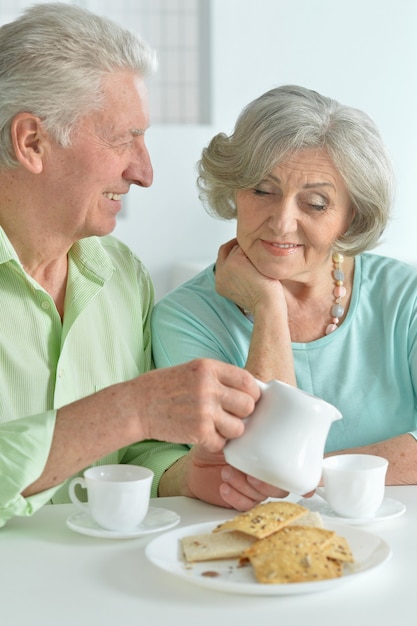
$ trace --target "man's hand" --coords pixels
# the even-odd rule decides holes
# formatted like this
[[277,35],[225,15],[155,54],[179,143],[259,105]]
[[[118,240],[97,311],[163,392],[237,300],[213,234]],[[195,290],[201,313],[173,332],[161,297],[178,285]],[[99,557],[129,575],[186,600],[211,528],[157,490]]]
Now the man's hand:
[[227,440],[242,435],[244,428],[243,418],[251,414],[261,393],[258,385],[250,373],[238,367],[218,361],[206,359],[199,359],[179,366],[151,371],[126,382],[119,383],[58,409],[51,450],[42,475],[24,491],[24,495],[28,496],[58,484],[98,459],[113,451],[145,439],[154,439],[176,443],[203,444],[208,451],[215,452],[223,448]]
[[145,438],[150,438],[179,443],[202,444],[208,452],[216,452],[222,449],[227,440],[240,436],[245,428],[242,419],[251,414],[260,395],[260,390],[253,376],[245,370],[223,362],[207,359],[198,359],[182,365],[156,370],[131,381],[133,394],[130,402],[137,398],[137,419],[143,422],[145,429]]

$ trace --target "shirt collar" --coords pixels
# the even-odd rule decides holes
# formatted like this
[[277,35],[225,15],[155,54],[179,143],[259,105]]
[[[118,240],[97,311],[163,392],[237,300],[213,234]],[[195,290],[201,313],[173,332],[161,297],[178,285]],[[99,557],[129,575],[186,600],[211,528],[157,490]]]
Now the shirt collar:
[[8,262],[12,260],[17,262],[21,266],[20,261],[13,247],[1,226],[0,227],[0,264]]
[[[113,275],[114,267],[110,258],[106,252],[98,237],[89,237],[78,241],[72,247],[69,252],[69,256],[78,267],[81,273],[88,273],[90,277],[101,282],[108,280]],[[22,265],[11,243],[3,229],[0,227],[0,264],[14,261],[23,269]]]
[[114,267],[109,256],[106,252],[98,237],[88,237],[80,240],[73,245],[69,253],[70,257],[78,267],[80,272],[90,274],[90,277],[100,282],[108,280],[112,275],[114,271]]

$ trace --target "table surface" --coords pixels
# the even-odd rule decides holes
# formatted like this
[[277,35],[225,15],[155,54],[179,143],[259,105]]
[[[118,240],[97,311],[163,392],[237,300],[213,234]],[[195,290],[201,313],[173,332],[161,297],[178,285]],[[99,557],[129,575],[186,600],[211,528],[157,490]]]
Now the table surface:
[[[386,487],[386,496],[403,502],[408,508],[401,517],[369,524],[360,528],[383,538],[392,548],[392,558],[378,568],[318,593],[284,596],[243,595],[212,590],[189,583],[161,570],[147,560],[143,549],[158,533],[131,539],[102,539],[79,534],[66,527],[66,518],[77,511],[73,505],[47,505],[30,518],[15,518],[0,530],[0,621],[5,626],[117,626],[124,624],[223,626],[255,626],[259,619],[262,624],[277,623],[293,626],[310,625],[331,626],[415,624],[416,566],[417,486]],[[236,513],[192,499],[176,497],[151,500],[151,505],[173,510],[181,514],[181,526],[229,518]]]

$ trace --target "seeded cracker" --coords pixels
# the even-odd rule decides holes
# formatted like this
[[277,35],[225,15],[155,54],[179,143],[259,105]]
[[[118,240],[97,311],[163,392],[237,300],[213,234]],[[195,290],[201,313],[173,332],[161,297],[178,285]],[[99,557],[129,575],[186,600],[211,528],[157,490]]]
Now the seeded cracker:
[[323,520],[319,512],[313,511],[308,511],[300,517],[288,523],[288,525],[308,526],[324,528]]
[[259,504],[249,511],[238,515],[232,519],[225,522],[216,527],[213,532],[216,533],[226,531],[239,531],[260,539],[267,537],[308,512],[306,508],[294,503],[288,502],[269,502]]
[[310,582],[337,578],[342,576],[343,570],[340,562],[328,560],[322,552],[313,552],[300,555],[296,555],[292,550],[283,550],[278,560],[275,555],[265,554],[261,554],[250,559],[257,581],[264,584],[280,584],[306,582]]
[[[219,525],[210,533],[181,538],[184,560],[190,564],[199,561],[214,561],[224,559],[236,559],[236,568],[250,564],[259,583],[270,584],[308,582],[337,578],[343,575],[345,565],[353,563],[354,559],[347,540],[330,530],[325,529],[320,514],[286,501],[262,503],[247,513],[239,514],[232,519]],[[206,572],[202,575],[217,574],[214,568],[213,572]]]
[[300,550],[315,551],[321,551],[330,544],[336,534],[333,530],[329,530],[322,528],[290,525],[271,535],[267,538],[254,542],[250,547],[245,550],[242,556],[265,553],[275,550],[279,551],[287,546],[292,546]]
[[[242,552],[253,544],[258,538],[238,531],[229,531],[188,536],[181,538],[183,554],[185,559],[188,563],[235,558],[239,558]],[[319,527],[323,528],[323,523],[319,513],[309,511],[288,524],[290,525],[294,524]]]
[[335,535],[333,531],[315,527],[287,526],[278,532],[265,539],[256,542],[249,548],[242,553],[242,559],[249,558],[258,582],[267,584],[305,582],[335,578],[342,575],[342,567],[340,562],[327,558],[325,548],[331,542]]
[[325,546],[324,551],[327,558],[342,562],[350,563],[354,563],[354,558],[349,545],[345,537],[342,537],[338,535],[335,535],[329,544]]

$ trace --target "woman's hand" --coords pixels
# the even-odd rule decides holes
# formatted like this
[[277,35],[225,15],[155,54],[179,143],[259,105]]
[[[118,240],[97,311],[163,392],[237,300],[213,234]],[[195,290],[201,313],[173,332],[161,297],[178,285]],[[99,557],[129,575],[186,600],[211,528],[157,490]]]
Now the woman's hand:
[[269,497],[283,498],[289,493],[267,484],[245,474],[227,464],[222,452],[212,453],[200,445],[196,445],[183,457],[167,470],[161,479],[159,487],[159,496],[183,495],[200,499],[215,505],[235,509],[239,511],[246,511]]
[[290,331],[288,321],[288,309],[283,286],[279,280],[266,277],[259,272],[245,254],[235,238],[220,247],[216,264],[216,289],[218,293],[232,301],[241,308],[244,313],[250,313],[253,318],[253,327],[247,359],[245,368],[257,378],[264,381],[276,379],[295,386],[296,382],[293,359]]
[[283,288],[279,281],[268,278],[260,273],[245,254],[235,238],[220,246],[216,263],[216,289],[219,294],[231,300],[243,310],[255,315],[257,307],[266,303],[266,306],[281,306],[286,313],[286,303]]

